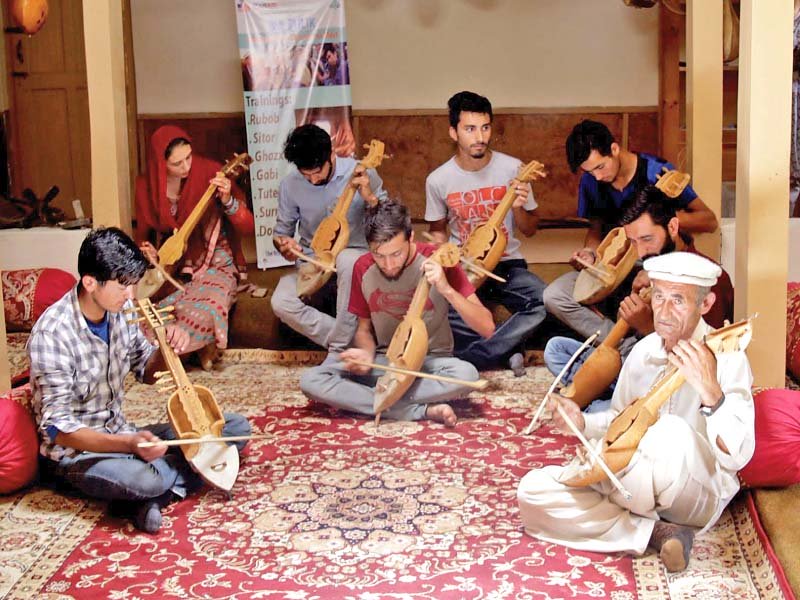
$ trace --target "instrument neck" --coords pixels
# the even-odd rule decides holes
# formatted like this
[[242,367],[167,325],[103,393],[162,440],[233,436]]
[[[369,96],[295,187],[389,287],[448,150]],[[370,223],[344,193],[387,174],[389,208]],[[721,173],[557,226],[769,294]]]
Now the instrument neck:
[[332,214],[340,218],[346,222],[347,220],[347,214],[355,194],[356,190],[349,182],[338,200]]
[[[185,221],[174,235],[177,238],[185,240],[189,237],[207,209],[210,201],[218,188],[215,184],[211,184],[191,212]],[[159,256],[159,261],[164,265],[164,257]]]
[[516,178],[509,183],[505,194],[486,223],[491,226],[495,227],[499,227],[505,218],[512,206],[516,195],[516,185],[518,182]]
[[685,380],[684,376],[674,367],[670,367],[663,377],[655,384],[647,394],[644,404],[651,413],[651,414],[656,415],[665,402],[684,384]]
[[154,332],[159,342],[159,347],[167,367],[170,372],[175,383],[179,390],[186,386],[192,386],[184,370],[182,362],[168,342],[164,326],[154,328]]
[[630,325],[623,319],[621,317],[613,327],[601,344],[612,348],[616,348],[628,333],[630,329]]
[[422,272],[420,274],[421,278],[416,288],[407,312],[406,314],[406,318],[421,318],[430,292],[430,285]]

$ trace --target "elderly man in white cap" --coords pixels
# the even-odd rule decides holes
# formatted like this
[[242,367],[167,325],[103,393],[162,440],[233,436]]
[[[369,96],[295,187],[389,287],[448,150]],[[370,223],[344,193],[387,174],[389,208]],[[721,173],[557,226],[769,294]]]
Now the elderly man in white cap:
[[[695,530],[711,528],[739,488],[736,472],[748,462],[754,450],[754,417],[751,391],[752,377],[744,351],[714,355],[701,340],[711,329],[703,319],[715,300],[712,287],[720,273],[720,266],[696,254],[676,252],[645,260],[644,266],[653,284],[652,303],[655,331],[636,344],[624,365],[608,411],[586,415],[570,400],[553,396],[551,408],[558,402],[579,430],[590,440],[602,439],[614,417],[658,382],[673,364],[687,380],[662,406],[659,418],[644,435],[630,463],[616,475],[633,497],[629,501],[607,480],[584,488],[569,487],[559,481],[566,467],[549,466],[529,472],[521,481],[517,493],[525,532],[540,539],[578,549],[601,552],[625,551],[641,555],[651,545],[658,553],[668,571],[682,571],[688,563]],[[554,410],[554,422],[560,430],[570,431],[558,412]]]

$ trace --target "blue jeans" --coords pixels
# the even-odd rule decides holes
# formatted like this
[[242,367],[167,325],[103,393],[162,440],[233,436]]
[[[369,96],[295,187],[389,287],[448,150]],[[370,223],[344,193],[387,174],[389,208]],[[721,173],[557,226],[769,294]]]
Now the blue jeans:
[[[555,377],[559,374],[572,356],[582,344],[580,341],[566,337],[557,336],[552,338],[547,342],[544,352],[544,361],[548,369]],[[586,348],[576,359],[562,378],[560,385],[565,386],[569,385],[577,372],[586,361],[592,352],[594,348]],[[610,407],[611,398],[615,384],[611,384],[608,390],[586,407],[583,411],[588,413],[604,411]]]
[[[156,498],[170,490],[181,498],[202,486],[202,481],[187,462],[179,448],[170,448],[166,454],[150,463],[133,454],[82,452],[72,457],[66,457],[57,462],[49,461],[52,474],[55,478],[65,482],[90,497],[106,500],[125,500],[140,501]],[[251,429],[246,417],[233,413],[224,413],[225,421],[223,436],[250,435]],[[143,427],[166,441],[177,438],[169,422]],[[240,452],[247,443],[243,441],[234,443]]]
[[545,310],[542,297],[545,285],[536,275],[528,271],[527,263],[519,258],[500,262],[493,273],[507,280],[505,284],[488,278],[476,293],[483,303],[492,302],[503,304],[513,315],[498,327],[490,338],[484,338],[467,326],[456,310],[450,307],[448,317],[454,337],[454,356],[473,364],[478,370],[482,370],[503,365],[514,351],[521,350],[526,339],[532,334],[545,318]]

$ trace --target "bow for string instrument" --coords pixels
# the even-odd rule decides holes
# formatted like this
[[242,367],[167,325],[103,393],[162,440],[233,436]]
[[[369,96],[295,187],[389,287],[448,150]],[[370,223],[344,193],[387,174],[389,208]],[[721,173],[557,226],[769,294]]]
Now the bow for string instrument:
[[169,371],[156,373],[160,378],[157,382],[163,390],[173,390],[167,402],[167,409],[169,420],[179,440],[198,442],[180,446],[184,456],[193,469],[209,484],[227,492],[233,487],[239,471],[239,455],[235,446],[230,446],[220,440],[225,422],[224,416],[210,389],[200,385],[192,384],[187,376],[180,359],[166,340],[166,322],[171,319],[174,307],[156,309],[149,299],[139,299],[133,312],[140,312],[142,316],[132,322],[144,320],[153,330],[158,341],[160,350]]
[[[570,399],[583,409],[600,396],[617,378],[621,369],[622,361],[618,347],[620,343],[630,330],[630,326],[625,319],[620,318],[600,345],[593,352],[581,366],[573,378],[570,384],[562,388],[558,393],[563,397]],[[650,303],[651,287],[647,287],[638,292],[643,301]]]
[[579,273],[574,285],[573,296],[576,302],[586,305],[594,304],[605,298],[615,290],[625,279],[632,269],[638,257],[637,251],[628,239],[622,227],[616,227],[609,232],[597,248],[597,259],[593,265],[580,259],[575,259],[585,267]]
[[[386,353],[389,362],[387,372],[377,380],[374,395],[374,410],[376,414],[376,426],[379,422],[381,413],[396,403],[418,377],[428,375],[419,372],[429,349],[429,339],[426,325],[422,317],[424,309],[430,290],[430,284],[422,273],[406,314],[394,332]],[[451,243],[444,243],[425,260],[437,262],[446,268],[459,264],[460,254],[458,247]],[[380,365],[371,365],[377,368],[385,368]],[[461,380],[453,380],[463,384]]]
[[487,221],[474,229],[462,246],[461,252],[466,259],[465,268],[471,283],[477,288],[484,282],[487,276],[486,272],[491,273],[496,267],[502,257],[507,245],[507,235],[502,224],[512,206],[516,197],[516,192],[515,188],[517,183],[528,183],[547,176],[542,163],[533,160],[521,168],[518,175],[508,186],[504,196]]
[[[172,266],[181,259],[186,250],[189,238],[206,211],[217,190],[216,184],[211,184],[191,212],[184,223],[162,244],[158,251],[158,263],[153,265],[157,268],[148,270],[138,285],[136,293],[137,298],[149,298],[159,290],[166,280],[170,280],[176,287],[181,287],[169,275],[166,269]],[[228,178],[238,176],[241,170],[247,170],[253,159],[246,153],[238,153],[221,168],[222,174]]]
[[[616,473],[627,467],[649,427],[658,421],[660,408],[684,383],[685,379],[676,367],[670,367],[666,373],[647,393],[630,404],[613,419],[603,439],[600,459],[586,464],[574,462],[564,472],[561,479],[562,483],[572,487],[584,487],[604,480],[607,476],[606,469]],[[704,341],[714,354],[742,351],[748,346],[752,336],[752,317],[713,331],[705,336]]]
[[[296,292],[298,296],[308,298],[318,291],[330,278],[335,269],[337,255],[349,244],[350,230],[347,214],[357,189],[352,184],[353,175],[337,201],[332,213],[321,221],[310,243],[310,247],[314,254],[313,258],[295,250],[294,254],[297,258],[310,263],[301,266],[298,271]],[[384,157],[384,142],[374,139],[364,148],[369,148],[368,154],[358,163],[366,169],[379,167]]]

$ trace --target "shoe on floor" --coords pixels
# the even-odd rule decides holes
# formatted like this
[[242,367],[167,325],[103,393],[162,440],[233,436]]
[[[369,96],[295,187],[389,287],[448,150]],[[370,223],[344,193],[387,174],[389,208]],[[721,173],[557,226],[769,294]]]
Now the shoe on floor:
[[524,357],[522,353],[517,352],[512,355],[509,360],[509,367],[513,372],[516,377],[521,377],[526,374],[525,363]]

